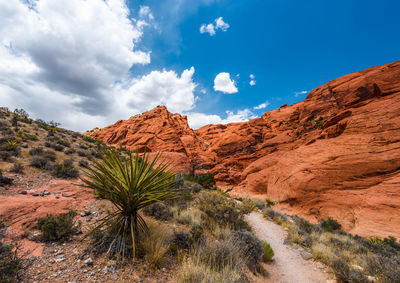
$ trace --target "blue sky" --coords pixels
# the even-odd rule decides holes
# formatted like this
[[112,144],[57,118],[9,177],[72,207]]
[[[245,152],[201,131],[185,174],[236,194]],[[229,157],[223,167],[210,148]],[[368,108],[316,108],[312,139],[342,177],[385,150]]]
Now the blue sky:
[[[25,107],[33,116],[60,121],[66,127],[81,131],[97,126],[103,126],[150,109],[159,104],[164,104],[172,111],[187,115],[191,126],[196,128],[206,123],[223,123],[241,121],[256,117],[285,103],[290,104],[305,99],[307,92],[339,76],[370,67],[399,60],[400,43],[398,14],[400,2],[392,0],[372,1],[339,0],[331,1],[248,0],[244,1],[212,0],[143,0],[139,1],[107,0],[73,0],[66,2],[59,0],[39,0],[27,1],[11,0],[0,4],[0,99],[10,108]],[[203,24],[212,24],[215,34],[200,31]],[[218,17],[225,26],[217,28]],[[219,83],[214,83],[218,75]]]

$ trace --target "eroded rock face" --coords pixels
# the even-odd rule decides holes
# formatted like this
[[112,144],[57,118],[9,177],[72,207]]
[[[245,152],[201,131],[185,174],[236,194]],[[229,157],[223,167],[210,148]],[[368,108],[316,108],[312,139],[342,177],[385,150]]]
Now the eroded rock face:
[[[143,150],[147,146],[150,151],[176,152],[180,154],[180,171],[189,170],[193,163],[198,169],[213,172],[220,186],[234,187],[236,192],[263,198],[267,196],[279,202],[279,206],[290,213],[299,214],[313,221],[330,216],[339,220],[346,230],[364,236],[400,236],[400,218],[396,217],[400,209],[400,61],[340,77],[311,91],[304,101],[265,113],[262,117],[247,122],[224,125],[208,125],[196,130],[189,129],[185,116],[169,113],[164,106],[102,129],[98,129],[90,133],[91,137],[115,144],[121,144],[133,149]],[[187,159],[187,163],[182,162],[182,157]]]

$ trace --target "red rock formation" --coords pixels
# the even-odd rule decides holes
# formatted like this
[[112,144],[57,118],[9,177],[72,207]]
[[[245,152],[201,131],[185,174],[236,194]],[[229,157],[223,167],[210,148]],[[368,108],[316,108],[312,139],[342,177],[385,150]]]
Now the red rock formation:
[[279,207],[291,213],[299,214],[313,221],[323,217],[331,216],[339,220],[346,230],[364,236],[400,236],[400,218],[396,217],[400,210],[400,61],[340,77],[311,91],[305,100],[290,106],[284,105],[279,109],[267,112],[262,117],[245,122],[222,125],[208,125],[194,131],[188,127],[186,117],[178,114],[169,114],[165,107],[159,107],[103,129],[97,129],[89,134],[93,137],[114,144],[122,144],[131,149],[148,147],[150,151],[178,152],[190,162],[215,174],[220,186],[233,186],[238,193],[262,197],[268,196],[279,202]]

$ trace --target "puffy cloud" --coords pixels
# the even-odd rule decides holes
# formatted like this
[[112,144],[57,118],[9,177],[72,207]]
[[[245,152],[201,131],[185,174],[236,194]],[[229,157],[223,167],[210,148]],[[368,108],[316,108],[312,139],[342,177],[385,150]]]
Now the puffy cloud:
[[299,91],[294,93],[295,95],[295,97],[297,97],[301,95],[307,94],[309,92],[305,90],[303,91]]
[[252,108],[255,110],[265,109],[266,107],[270,105],[271,104],[267,101],[265,102],[260,104]]
[[118,106],[119,112],[125,111],[127,116],[133,112],[131,111],[140,112],[156,107],[158,105],[163,105],[167,106],[168,110],[172,112],[181,112],[190,110],[194,107],[195,101],[194,91],[197,85],[191,80],[195,71],[194,67],[189,68],[191,69],[184,70],[180,76],[175,71],[153,71],[147,75],[143,76],[139,78],[135,78],[130,81],[125,83],[125,87],[119,86],[115,93],[118,95]]
[[215,27],[216,29],[220,29],[224,32],[226,32],[230,26],[229,25],[228,23],[224,22],[222,17],[220,17],[215,20]]
[[207,25],[203,24],[200,28],[200,33],[208,33],[212,36],[214,36],[216,33],[215,29],[213,24],[209,24]]
[[212,114],[208,114],[192,112],[187,113],[189,126],[194,129],[196,129],[208,124],[224,124],[238,122],[242,122],[247,121],[251,119],[257,118],[257,116],[248,109],[244,109],[242,110],[238,110],[236,113],[232,111],[226,111],[226,118],[222,118],[218,115]]
[[255,75],[254,74],[250,74],[249,76],[251,80],[255,79]]
[[[93,125],[90,121],[102,123],[104,114],[111,112],[115,97],[109,94],[115,92],[120,81],[128,79],[130,68],[136,64],[148,64],[150,60],[150,52],[137,51],[136,44],[142,39],[144,20],[130,19],[129,11],[124,0],[71,0],[67,1],[57,0],[46,0],[28,1],[10,0],[0,2],[0,75],[1,101],[10,107],[23,107],[37,117],[61,121],[65,127],[82,130]],[[142,7],[142,16],[150,17],[151,10]],[[81,120],[73,117],[93,117]]]
[[238,91],[237,87],[235,85],[235,81],[230,78],[230,74],[226,72],[221,72],[215,77],[214,82],[214,89],[215,91],[219,91],[230,94],[235,93],[239,92]]
[[229,25],[228,23],[224,22],[223,17],[219,17],[213,21],[213,23],[206,24],[202,24],[200,28],[200,33],[209,33],[210,36],[214,36],[215,35],[217,30],[221,30],[224,32],[226,32],[230,26]]

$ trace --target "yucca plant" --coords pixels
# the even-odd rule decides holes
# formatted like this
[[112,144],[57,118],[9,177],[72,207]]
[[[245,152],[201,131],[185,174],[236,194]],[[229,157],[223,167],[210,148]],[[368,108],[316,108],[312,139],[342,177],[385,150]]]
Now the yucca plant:
[[178,198],[181,193],[180,189],[176,188],[174,174],[168,170],[169,164],[164,161],[159,160],[160,156],[158,153],[151,161],[147,153],[129,153],[128,158],[124,158],[114,149],[109,149],[99,163],[95,161],[93,166],[88,168],[85,173],[86,177],[82,179],[84,186],[95,190],[99,196],[109,200],[114,204],[115,209],[97,223],[91,234],[102,235],[97,237],[97,245],[107,245],[107,253],[114,255],[120,255],[124,259],[131,252],[134,261],[135,255],[135,248],[138,240],[139,232],[147,232],[147,226],[145,221],[139,212],[143,208],[157,202]]

